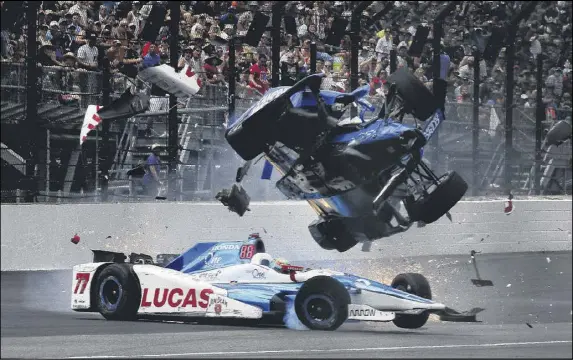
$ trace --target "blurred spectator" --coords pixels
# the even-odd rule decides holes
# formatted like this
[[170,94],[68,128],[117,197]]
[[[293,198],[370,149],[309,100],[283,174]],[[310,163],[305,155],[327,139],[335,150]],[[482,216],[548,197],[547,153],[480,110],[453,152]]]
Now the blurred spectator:
[[145,164],[145,175],[143,176],[142,183],[144,190],[145,194],[149,196],[157,196],[162,183],[159,177],[160,168],[161,164],[160,157],[160,147],[157,143],[151,146],[151,153],[148,157]]
[[161,61],[157,45],[152,43],[149,47],[148,53],[144,56],[143,61],[143,68],[151,67],[159,65]]
[[258,63],[254,64],[250,67],[249,86],[263,94],[268,90],[269,86],[268,80],[267,59],[265,55],[259,53],[258,59]]

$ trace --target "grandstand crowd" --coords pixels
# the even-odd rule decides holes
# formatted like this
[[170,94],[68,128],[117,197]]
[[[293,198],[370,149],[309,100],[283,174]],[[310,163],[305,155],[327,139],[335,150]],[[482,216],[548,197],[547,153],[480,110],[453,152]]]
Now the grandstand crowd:
[[[53,65],[90,71],[101,70],[103,59],[108,58],[113,70],[134,78],[140,68],[169,62],[169,13],[154,42],[142,41],[141,36],[152,6],[165,6],[166,2],[154,1],[42,1],[39,15],[39,23],[36,40],[39,51],[38,62],[44,66]],[[520,106],[535,107],[535,54],[545,54],[543,78],[543,98],[548,107],[563,109],[571,108],[572,79],[571,69],[572,59],[572,3],[568,1],[546,1],[539,4],[527,21],[522,21],[517,32],[515,72],[516,79],[515,98]],[[451,58],[448,80],[451,90],[448,100],[456,102],[471,102],[473,95],[473,70],[480,65],[481,82],[479,95],[482,104],[503,104],[505,89],[505,47],[493,64],[482,60],[478,65],[472,56],[471,34],[477,27],[484,38],[489,37],[493,26],[506,24],[525,2],[501,1],[460,2],[444,26],[443,48]],[[270,16],[273,1],[182,1],[179,40],[181,54],[178,68],[188,64],[200,77],[202,82],[223,85],[228,81],[228,49],[213,40],[246,33],[256,11],[260,11]],[[362,30],[359,56],[360,84],[370,83],[373,96],[384,96],[384,84],[389,73],[391,49],[397,49],[397,67],[408,67],[429,86],[431,81],[431,41],[427,42],[421,57],[411,57],[407,52],[419,25],[431,26],[434,18],[445,5],[444,1],[395,1],[393,9],[382,19]],[[287,85],[308,74],[310,67],[310,43],[316,41],[318,50],[317,71],[327,74],[325,86],[332,89],[349,90],[350,37],[344,36],[339,47],[332,48],[323,46],[335,17],[350,17],[353,1],[290,1],[284,12],[296,18],[297,34],[289,34],[283,29],[281,37],[281,52],[282,84]],[[263,34],[258,47],[237,46],[237,81],[245,87],[264,93],[270,86],[271,48],[270,33]],[[1,31],[1,55],[4,62],[23,62],[26,54],[26,25]],[[374,16],[374,7],[363,12],[366,17]],[[468,13],[463,15],[464,3],[471,3]],[[3,23],[7,12],[2,1]]]

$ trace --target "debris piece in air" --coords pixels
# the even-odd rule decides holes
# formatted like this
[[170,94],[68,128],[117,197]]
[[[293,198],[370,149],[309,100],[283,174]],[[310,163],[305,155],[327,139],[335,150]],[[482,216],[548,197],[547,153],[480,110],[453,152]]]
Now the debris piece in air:
[[510,215],[514,210],[514,206],[512,200],[513,200],[513,196],[510,191],[508,198],[508,199],[505,203],[504,212],[506,215]]
[[533,326],[529,323],[526,322],[526,324],[529,328],[533,328]]
[[548,257],[546,257],[546,259],[547,263],[551,263],[551,259]]
[[478,287],[489,286],[493,286],[493,282],[490,280],[485,280],[481,278],[478,270],[476,261],[475,256],[476,254],[481,253],[474,250],[472,250],[470,254],[471,258],[471,262],[473,263],[476,274],[476,279],[471,279],[471,281],[474,285]]
[[361,251],[365,252],[369,252],[371,251],[372,241],[364,241],[362,245],[362,247]]
[[74,244],[78,244],[80,240],[80,238],[77,234],[77,233],[71,238],[71,242]]
[[447,217],[450,221],[451,222],[453,222],[452,217],[449,211],[448,213],[447,211],[446,215]]
[[246,191],[241,186],[237,184],[233,184],[232,189],[223,189],[216,194],[215,198],[221,202],[224,205],[231,211],[236,213],[242,217],[246,211],[251,211],[248,207],[250,202],[250,198]]
[[111,237],[113,236],[109,235],[105,238],[108,239],[113,238]]

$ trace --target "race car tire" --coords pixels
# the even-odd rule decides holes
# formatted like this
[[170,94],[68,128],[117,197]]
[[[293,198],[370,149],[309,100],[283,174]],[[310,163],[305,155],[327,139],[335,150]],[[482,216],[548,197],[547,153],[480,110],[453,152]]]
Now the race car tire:
[[358,242],[352,233],[344,223],[344,219],[334,217],[328,219],[320,218],[312,222],[308,227],[312,237],[323,249],[330,250],[335,249],[339,252],[344,252],[355,246]]
[[253,130],[257,128],[255,126],[251,126],[247,123],[244,123],[236,127],[231,128],[226,131],[225,136],[229,144],[239,156],[246,161],[252,160],[267,149],[267,141],[264,132],[258,132]]
[[[416,273],[404,273],[396,276],[392,282],[391,286],[396,289],[410,293],[426,299],[432,299],[431,289],[428,280],[423,275]],[[426,311],[420,314],[412,315],[396,314],[395,318],[393,322],[398,328],[414,329],[422,327],[427,321],[429,317],[429,313]]]
[[413,115],[419,120],[424,121],[428,119],[440,106],[440,105],[436,98],[428,88],[410,72],[403,67],[392,74],[388,79],[389,83],[395,83],[397,92]]
[[137,317],[137,313],[141,299],[141,293],[138,281],[129,264],[111,264],[102,270],[96,281],[95,292],[95,300],[97,304],[97,308],[101,315],[108,320],[135,320]]
[[461,200],[468,188],[468,186],[464,179],[455,171],[451,171],[439,177],[439,184],[431,191],[427,195],[423,196],[414,203],[412,208],[417,214],[413,220],[416,221],[420,220],[427,224],[433,223],[439,219]]
[[[316,276],[306,281],[300,289],[295,299],[295,311],[299,320],[308,328],[312,330],[320,330],[331,331],[335,330],[343,324],[348,319],[348,306],[350,303],[350,295],[344,286],[338,281],[328,276]],[[327,316],[326,319],[317,318],[317,316]]]

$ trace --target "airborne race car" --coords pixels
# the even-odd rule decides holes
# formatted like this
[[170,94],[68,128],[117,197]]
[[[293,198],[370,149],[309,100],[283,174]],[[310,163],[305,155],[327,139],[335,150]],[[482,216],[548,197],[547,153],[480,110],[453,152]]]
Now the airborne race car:
[[[406,231],[415,221],[428,224],[436,221],[444,215],[462,198],[469,186],[454,170],[439,177],[434,174],[422,158],[423,148],[444,120],[445,81],[436,79],[441,94],[433,94],[416,78],[402,68],[388,78],[390,86],[386,103],[378,115],[366,121],[363,114],[376,109],[362,98],[369,92],[367,85],[347,94],[320,89],[323,74],[308,76],[293,86],[272,88],[255,104],[239,117],[229,121],[226,139],[237,154],[248,162],[238,171],[236,181],[240,182],[252,162],[263,156],[283,175],[275,186],[289,199],[307,200],[320,217],[308,226],[311,234],[321,248],[343,252],[353,247],[359,242],[367,242]],[[236,183],[230,190],[225,189],[216,196],[218,200],[242,216],[248,207],[249,197]],[[341,120],[350,104],[358,104],[363,110],[360,117]],[[427,124],[423,129],[401,123],[406,113]],[[406,208],[407,215],[401,212],[400,208]]]
[[423,326],[431,313],[437,314],[443,321],[475,322],[477,313],[483,310],[478,308],[465,313],[459,313],[431,299],[431,289],[426,279],[421,274],[399,274],[390,286],[354,275],[323,269],[308,269],[283,263],[280,267],[265,250],[265,245],[257,234],[252,234],[247,241],[199,243],[180,255],[173,255],[165,262],[167,255],[158,255],[156,264],[149,255],[132,253],[127,264],[125,254],[94,250],[94,262],[73,266],[71,308],[76,311],[98,312],[110,320],[134,320],[142,316],[158,316],[164,319],[174,315],[195,318],[235,318],[288,323],[296,318],[309,329],[322,330],[335,330],[348,320],[392,322],[399,327],[413,329]]

